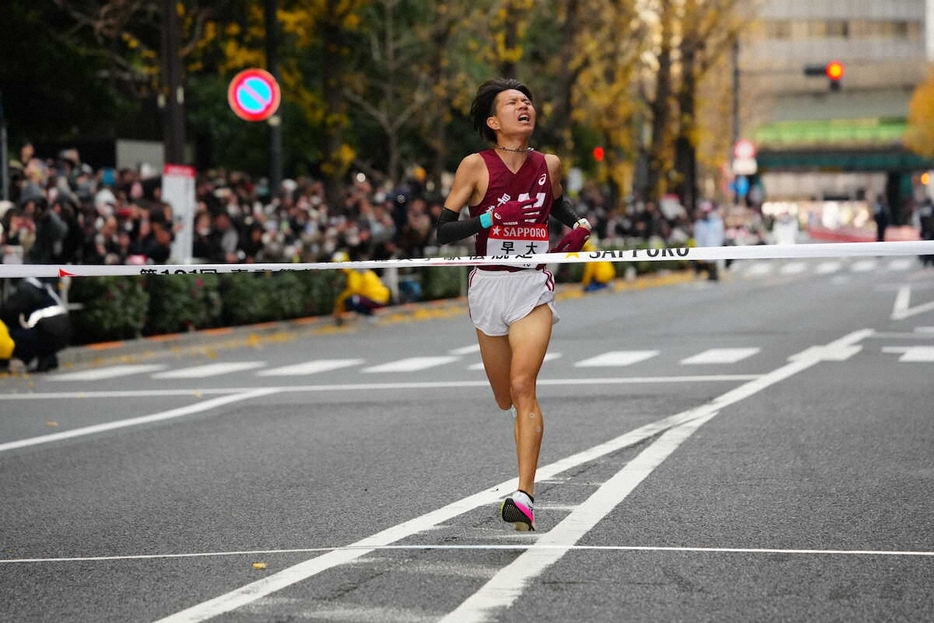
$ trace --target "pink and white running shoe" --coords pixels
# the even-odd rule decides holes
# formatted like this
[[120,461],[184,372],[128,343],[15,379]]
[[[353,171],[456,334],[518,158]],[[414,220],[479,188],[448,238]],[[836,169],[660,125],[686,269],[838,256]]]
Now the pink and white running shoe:
[[523,491],[520,490],[505,499],[501,506],[501,513],[503,521],[514,524],[515,531],[535,531],[535,526],[534,519],[533,498]]

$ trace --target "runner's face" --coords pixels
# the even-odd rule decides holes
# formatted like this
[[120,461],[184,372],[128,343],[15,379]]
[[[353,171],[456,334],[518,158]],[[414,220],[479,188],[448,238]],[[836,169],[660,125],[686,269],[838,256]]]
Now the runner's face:
[[498,94],[495,103],[495,114],[488,121],[493,129],[501,131],[505,134],[520,133],[530,134],[535,127],[536,112],[530,99],[519,90],[507,90]]

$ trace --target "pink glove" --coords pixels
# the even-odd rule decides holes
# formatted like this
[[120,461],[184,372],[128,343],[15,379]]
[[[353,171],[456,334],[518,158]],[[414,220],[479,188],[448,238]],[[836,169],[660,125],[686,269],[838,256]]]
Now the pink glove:
[[555,247],[549,252],[577,252],[581,250],[591,234],[590,230],[587,227],[579,226],[567,233]]
[[491,225],[517,225],[522,223],[531,222],[540,214],[541,209],[534,206],[535,200],[530,199],[523,201],[510,201],[492,209],[492,216]]

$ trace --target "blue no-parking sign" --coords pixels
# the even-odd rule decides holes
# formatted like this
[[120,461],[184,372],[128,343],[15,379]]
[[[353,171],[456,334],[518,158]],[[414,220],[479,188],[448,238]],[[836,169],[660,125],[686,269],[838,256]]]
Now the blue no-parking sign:
[[228,87],[228,101],[231,108],[237,116],[248,121],[259,121],[266,120],[274,114],[278,108],[281,98],[280,88],[275,78],[265,70],[255,68],[242,71],[235,76]]

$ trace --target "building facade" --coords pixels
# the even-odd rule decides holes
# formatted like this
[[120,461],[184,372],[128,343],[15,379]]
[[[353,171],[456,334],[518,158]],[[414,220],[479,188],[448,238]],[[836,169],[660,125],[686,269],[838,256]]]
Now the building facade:
[[[741,39],[739,57],[740,135],[753,141],[758,147],[759,173],[757,177],[766,198],[780,199],[873,201],[881,193],[897,208],[911,199],[913,176],[932,165],[907,151],[901,141],[907,124],[908,106],[915,87],[927,78],[934,42],[928,28],[934,0],[759,0],[756,21],[747,28]],[[836,86],[820,70],[833,60],[842,64],[844,72]]]

